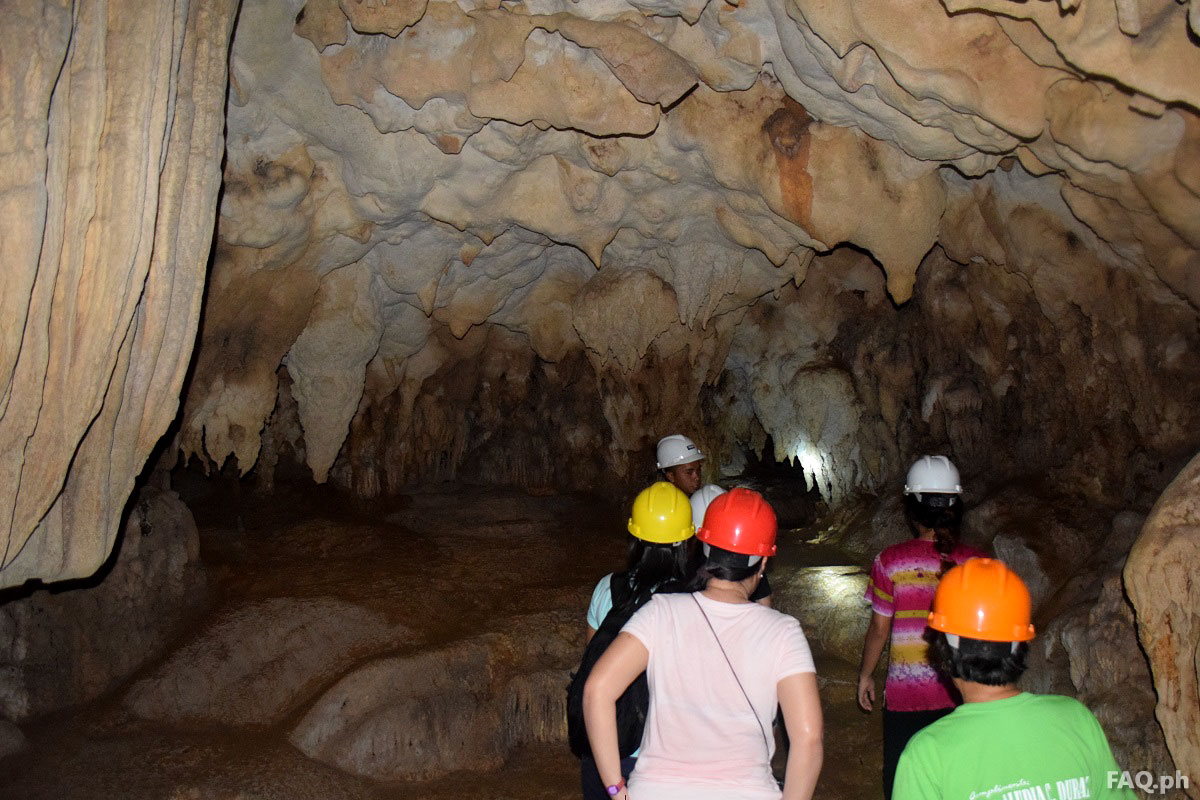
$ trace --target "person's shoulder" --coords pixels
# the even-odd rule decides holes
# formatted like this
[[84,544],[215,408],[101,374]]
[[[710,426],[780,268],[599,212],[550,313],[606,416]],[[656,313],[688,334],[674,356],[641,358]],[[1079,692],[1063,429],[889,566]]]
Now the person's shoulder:
[[611,579],[614,573],[608,573],[599,580],[593,591],[593,596],[603,593],[611,591]]
[[941,752],[947,743],[951,743],[959,739],[961,735],[958,731],[958,725],[961,721],[951,712],[914,733],[905,747],[905,753],[911,752],[916,754]]
[[655,592],[650,598],[646,604],[658,603],[660,607],[668,607],[692,602],[692,593],[684,591],[668,591],[664,592]]
[[879,561],[886,565],[890,562],[910,556],[914,551],[918,551],[922,548],[918,539],[911,538],[904,541],[898,542],[887,547],[882,550],[877,557]]
[[994,724],[991,714],[995,710],[990,703],[965,703],[957,706],[948,713],[921,729],[910,742],[916,739],[919,734],[925,743],[921,747],[944,750],[954,748],[958,743],[969,740],[975,737],[980,726],[990,726]]
[[673,608],[686,601],[690,598],[690,594],[684,593],[656,593],[650,596],[648,600],[640,607],[638,613],[650,608],[649,614],[659,610]]
[[796,617],[772,607],[768,607],[758,603],[751,603],[747,611],[748,616],[764,627],[768,627],[780,635],[797,635],[804,636],[801,624]]
[[1026,693],[1026,701],[1029,705],[1038,707],[1047,712],[1065,716],[1075,716],[1094,719],[1094,715],[1086,705],[1075,698],[1063,695]]
[[954,554],[956,558],[960,563],[972,558],[985,558],[989,557],[988,553],[974,546],[962,543],[958,543],[954,549]]

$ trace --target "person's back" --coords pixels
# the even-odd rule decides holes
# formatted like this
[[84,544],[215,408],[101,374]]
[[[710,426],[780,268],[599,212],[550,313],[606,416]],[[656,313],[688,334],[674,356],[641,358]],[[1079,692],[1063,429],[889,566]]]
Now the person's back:
[[989,800],[1064,800],[1128,796],[1126,792],[1109,790],[1109,773],[1118,770],[1098,721],[1084,705],[1069,697],[1023,693],[994,701],[964,704],[949,715],[917,733],[907,745],[894,791],[898,800],[985,797]]
[[955,691],[933,668],[927,657],[925,622],[938,580],[950,568],[982,553],[958,542],[962,511],[960,475],[950,459],[941,455],[920,457],[908,470],[904,488],[905,516],[915,538],[886,548],[874,559],[865,595],[873,610],[864,641],[858,685],[858,702],[863,711],[872,712],[875,705],[875,683],[873,675],[886,643],[890,640],[883,715],[883,800],[891,800],[896,765],[911,735],[949,713],[959,701]]
[[652,699],[633,789],[662,783],[722,789],[741,797],[778,798],[778,787],[768,766],[775,747],[771,727],[777,706],[776,685],[782,677],[814,670],[811,654],[796,619],[755,603],[725,603],[697,594],[656,595],[624,628],[651,651],[647,672]]
[[[634,501],[627,527],[630,537],[626,571],[603,576],[593,592],[587,613],[586,647],[581,663],[567,689],[568,738],[573,752],[581,759],[580,770],[581,790],[584,800],[602,800],[607,796],[586,742],[587,734],[583,716],[583,688],[591,669],[627,620],[657,592],[681,591],[692,573],[692,562],[688,555],[688,543],[694,534],[689,500],[683,492],[668,482],[656,482],[638,494]],[[622,731],[621,766],[623,776],[628,777],[637,762],[644,718],[647,711],[646,684],[642,679],[639,688],[623,698],[620,722]]]
[[1073,698],[1023,693],[1017,687],[1035,631],[1031,621],[1031,598],[1022,580],[1001,561],[975,558],[948,571],[938,586],[929,617],[931,659],[959,690],[965,703],[911,737],[899,760],[894,787],[895,800],[1080,800],[1102,798],[1134,799],[1131,791],[1110,787],[1109,776],[1118,770],[1102,729],[1089,710]]
[[[781,793],[771,774],[771,720],[778,702],[791,740],[783,795],[792,800],[811,800],[823,757],[821,709],[817,682],[808,647],[797,621],[749,601],[776,547],[777,521],[774,512],[758,492],[736,488],[714,500],[697,535],[706,558],[691,585],[694,594],[656,595],[631,618],[595,666],[585,685],[583,703],[589,743],[607,794],[618,800],[779,800]],[[642,743],[643,752],[626,788],[621,769],[616,714],[617,701],[639,674],[647,673],[651,699]]]
[[[890,647],[885,684],[888,710],[898,712],[924,711],[953,708],[958,702],[948,681],[941,677],[929,662],[925,638],[926,620],[941,571],[941,558],[933,541],[915,538],[888,547],[877,556],[872,568],[869,590],[874,613],[884,612],[891,620]],[[984,556],[983,551],[957,542],[945,557],[954,564],[962,564],[970,558]]]

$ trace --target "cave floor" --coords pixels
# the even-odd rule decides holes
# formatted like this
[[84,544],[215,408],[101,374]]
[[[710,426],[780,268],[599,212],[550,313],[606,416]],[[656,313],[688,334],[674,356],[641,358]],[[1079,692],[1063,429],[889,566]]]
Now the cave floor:
[[[538,496],[495,490],[447,488],[407,495],[384,506],[353,506],[326,490],[285,491],[268,498],[227,486],[196,484],[179,490],[196,516],[212,599],[209,613],[275,597],[338,597],[373,609],[419,633],[429,645],[485,631],[500,619],[555,609],[578,608],[581,622],[594,581],[624,560],[624,520],[618,510],[586,496]],[[89,706],[26,726],[27,750],[0,763],[0,798],[79,800],[101,796],[139,800],[446,800],[457,798],[564,800],[578,797],[578,765],[564,744],[533,744],[515,750],[498,771],[462,771],[419,783],[382,782],[356,777],[306,757],[285,740],[297,716],[265,731],[182,729],[131,721],[119,709],[123,689]],[[854,703],[855,666],[822,653],[814,640],[827,723],[825,764],[817,794],[823,798],[860,798],[880,795],[880,716],[865,717]],[[783,550],[774,570],[838,563],[838,553],[801,546]]]

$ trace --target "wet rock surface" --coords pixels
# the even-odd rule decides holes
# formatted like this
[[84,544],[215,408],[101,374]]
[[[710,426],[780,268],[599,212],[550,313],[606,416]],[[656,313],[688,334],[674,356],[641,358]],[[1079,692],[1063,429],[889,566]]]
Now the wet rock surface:
[[0,720],[0,759],[19,752],[26,746],[26,738],[20,729],[14,724],[6,720]]
[[565,687],[580,650],[578,614],[560,613],[522,616],[504,633],[493,633],[405,657],[372,661],[343,678],[314,704],[288,738],[307,755],[353,774],[385,780],[421,780],[458,770],[492,770],[501,766],[514,747],[539,742],[562,742],[565,738]]
[[774,607],[798,618],[807,638],[819,644],[822,652],[854,665],[861,655],[863,642],[870,616],[869,610],[863,599],[868,580],[868,570],[855,566],[800,567],[794,570],[773,570],[771,577]]
[[362,657],[404,645],[412,638],[404,626],[388,624],[380,615],[336,598],[272,598],[220,613],[205,623],[204,630],[177,650],[149,676],[136,682],[122,700],[122,707],[138,719],[195,727],[218,724],[236,727],[267,727],[280,721],[301,702]]
[[213,213],[220,184],[229,44],[237,5],[234,0],[192,4],[146,4],[136,0],[74,3],[63,0],[20,0],[7,4],[0,25],[0,42],[8,56],[0,66],[0,102],[7,118],[0,135],[6,165],[0,172],[0,262],[5,263],[0,305],[0,570],[0,589],[35,579],[54,581],[88,578],[105,563],[119,535],[123,509],[156,443],[174,418],[196,337],[215,222]]
[[[329,492],[301,492],[270,508],[248,493],[241,498],[184,484],[180,490],[199,503],[203,550],[220,603],[209,617],[127,690],[69,717],[30,722],[24,754],[4,760],[0,774],[0,796],[70,800],[107,794],[135,800],[330,800],[456,800],[463,797],[562,800],[577,797],[578,765],[565,746],[565,686],[582,650],[586,602],[597,578],[622,563],[626,538],[623,515],[602,501],[461,488],[410,495],[395,508],[352,508]],[[864,718],[854,704],[854,663],[822,653],[823,630],[814,622],[810,632],[820,663],[820,682],[827,707],[829,761],[853,767],[827,770],[820,781],[824,796],[852,798],[878,789],[879,719]],[[788,597],[791,571],[808,565],[798,543],[790,543],[775,568]],[[230,634],[271,620],[307,623],[280,633]],[[356,639],[361,656],[351,661],[335,643],[365,633],[372,635]],[[827,547],[814,557],[821,564],[835,563],[841,555]],[[808,599],[821,594],[811,581],[800,580]],[[130,711],[134,705],[154,709],[143,719]]]
[[200,613],[206,602],[206,574],[199,558],[199,538],[191,510],[172,492],[147,486],[133,504],[117,549],[105,569],[92,580],[34,591],[27,596],[0,603],[0,716],[18,722],[93,700],[124,682],[140,667],[161,655],[172,641]]

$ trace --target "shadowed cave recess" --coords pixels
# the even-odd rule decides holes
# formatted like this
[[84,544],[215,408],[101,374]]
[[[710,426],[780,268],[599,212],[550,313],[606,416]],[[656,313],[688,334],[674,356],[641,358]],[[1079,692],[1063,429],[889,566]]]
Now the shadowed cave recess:
[[869,611],[861,600],[872,555],[908,535],[899,497],[906,467],[921,453],[948,454],[964,475],[966,540],[1007,561],[1031,586],[1038,629],[1024,688],[1079,697],[1101,720],[1122,768],[1192,776],[1186,797],[1200,793],[1200,83],[1200,0],[518,0],[74,0],[16,0],[7,5],[0,34],[23,58],[0,61],[0,260],[0,796],[195,799],[577,797],[576,764],[565,747],[564,686],[582,648],[585,605],[597,578],[621,564],[629,500],[653,479],[657,439],[685,432],[705,451],[704,481],[762,489],[785,523],[771,576],[778,608],[799,618],[816,654],[828,729],[819,797],[854,798],[879,794],[879,720],[856,711],[853,688]]

